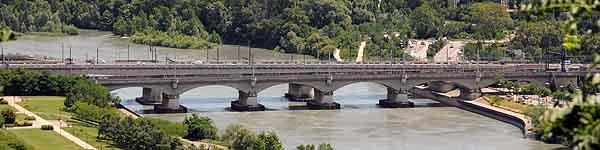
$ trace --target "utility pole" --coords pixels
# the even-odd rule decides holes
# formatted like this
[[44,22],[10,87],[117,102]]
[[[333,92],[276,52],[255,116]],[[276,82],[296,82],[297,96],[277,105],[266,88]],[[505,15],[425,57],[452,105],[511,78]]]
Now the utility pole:
[[3,45],[0,45],[1,53],[2,60],[2,64],[6,64],[5,60],[4,49]]
[[240,50],[241,52],[240,48],[241,50],[241,45],[238,45],[237,54],[237,63],[241,62],[240,61]]
[[252,62],[251,57],[251,45],[250,47],[251,44],[249,39],[248,41],[248,64],[251,65],[251,60]]
[[64,41],[61,41],[61,62],[64,63]]
[[206,52],[206,63],[209,63],[209,52],[207,47],[204,47],[204,48]]
[[73,63],[72,54],[72,49],[70,46],[69,51],[69,64],[72,64]]
[[218,47],[217,48],[217,62],[219,65],[220,61],[220,50],[221,46],[220,46]]
[[130,59],[130,44],[128,44],[127,51],[127,63],[129,64],[131,60]]
[[99,62],[99,48],[97,48],[96,53],[96,64],[100,63]]

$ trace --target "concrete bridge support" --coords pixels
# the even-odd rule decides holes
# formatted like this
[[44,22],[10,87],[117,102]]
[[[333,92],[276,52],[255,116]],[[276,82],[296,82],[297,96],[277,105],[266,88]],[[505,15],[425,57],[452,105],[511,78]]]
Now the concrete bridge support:
[[385,108],[403,108],[414,107],[414,103],[409,101],[408,98],[408,92],[405,90],[399,90],[387,87],[387,99],[379,100],[379,106]]
[[460,89],[460,95],[458,97],[459,99],[468,100],[474,100],[482,96],[480,89]]
[[333,98],[333,91],[325,92],[315,89],[314,91],[315,97],[313,101],[307,102],[307,105],[309,109],[340,109],[341,107],[341,105],[340,104],[335,102]]
[[315,93],[314,92],[314,88],[310,87],[311,86],[306,86],[298,84],[289,84],[288,93],[285,94],[285,97],[288,98],[289,101],[307,101],[313,98],[314,98]]
[[265,109],[265,107],[257,102],[257,95],[253,93],[246,93],[242,91],[238,91],[239,95],[239,96],[238,100],[234,101],[231,102],[231,109],[235,111],[264,111]]
[[162,103],[158,105],[155,105],[154,108],[155,112],[162,113],[183,113],[187,112],[187,108],[184,107],[180,105],[179,100],[179,95],[175,94],[169,94],[163,93],[162,96]]
[[162,102],[162,92],[160,89],[152,88],[143,88],[142,97],[140,97],[136,98],[136,101],[141,104],[144,105],[152,105],[161,104]]

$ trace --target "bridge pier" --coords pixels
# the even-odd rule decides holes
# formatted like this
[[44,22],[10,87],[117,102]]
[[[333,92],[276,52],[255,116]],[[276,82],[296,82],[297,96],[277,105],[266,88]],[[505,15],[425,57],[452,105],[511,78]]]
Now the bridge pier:
[[169,94],[163,93],[162,96],[162,104],[156,105],[154,107],[154,111],[158,113],[183,113],[187,112],[187,108],[180,105],[179,100],[179,95],[173,94]]
[[480,90],[478,89],[460,89],[460,95],[458,97],[459,99],[468,100],[473,100],[478,98],[482,95]]
[[405,90],[399,90],[387,87],[387,99],[379,100],[379,106],[385,108],[403,108],[414,107],[414,103],[408,100],[408,92]]
[[139,97],[135,99],[137,102],[143,105],[152,105],[161,104],[162,102],[162,92],[160,89],[152,88],[143,88],[142,97]]
[[315,93],[314,92],[314,88],[308,86],[297,84],[289,84],[288,93],[285,94],[285,97],[290,101],[307,101],[313,98],[314,98]]
[[264,111],[265,109],[265,107],[257,102],[257,95],[253,93],[249,94],[242,91],[238,91],[239,95],[239,96],[238,100],[234,101],[231,102],[231,109],[234,111]]
[[333,98],[333,93],[332,91],[328,92],[324,92],[316,89],[314,91],[315,97],[313,101],[306,102],[309,109],[327,110],[336,109],[340,109],[341,107],[341,105],[340,104],[335,102]]

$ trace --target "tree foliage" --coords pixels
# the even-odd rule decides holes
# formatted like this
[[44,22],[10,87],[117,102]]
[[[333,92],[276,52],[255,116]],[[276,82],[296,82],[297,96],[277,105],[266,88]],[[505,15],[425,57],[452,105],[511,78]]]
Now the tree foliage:
[[129,118],[123,118],[117,115],[111,114],[104,114],[102,120],[98,126],[98,136],[108,140],[118,147],[125,149],[136,149],[159,150],[182,150],[183,146],[179,139],[170,136],[165,132],[159,129],[149,120],[142,118],[137,119]]
[[119,102],[119,99],[110,95],[109,91],[104,87],[93,82],[86,77],[82,76],[65,75],[58,73],[42,72],[18,69],[14,70],[4,70],[0,71],[0,86],[3,87],[1,92],[5,95],[12,95],[19,96],[23,95],[30,96],[67,96],[64,106],[71,107],[75,102],[80,101],[103,107],[110,106]]
[[187,117],[183,122],[187,130],[187,134],[186,138],[188,138],[192,140],[207,139],[216,139],[217,137],[217,129],[211,119],[207,117],[200,117],[193,113],[191,117]]

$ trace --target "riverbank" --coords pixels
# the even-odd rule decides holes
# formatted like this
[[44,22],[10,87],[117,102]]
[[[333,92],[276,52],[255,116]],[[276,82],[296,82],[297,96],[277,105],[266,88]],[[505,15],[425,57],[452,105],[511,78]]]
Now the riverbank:
[[524,115],[512,112],[498,108],[473,101],[464,101],[457,98],[448,97],[444,95],[433,92],[429,90],[421,89],[417,88],[413,88],[412,91],[415,95],[422,97],[429,98],[443,103],[449,105],[468,111],[498,120],[513,125],[521,130],[524,137],[528,137],[530,132],[533,127],[529,118]]
[[[106,61],[131,59],[133,60],[150,59],[151,57],[148,46],[146,45],[132,43],[128,38],[122,38],[110,32],[80,29],[79,35],[69,36],[47,36],[24,34],[16,40],[2,43],[5,54],[17,54],[41,56],[45,56],[55,58],[68,58],[72,56],[74,60],[82,60],[95,58],[98,50],[99,58]],[[171,58],[176,57],[181,60],[195,60],[206,61],[207,59],[211,61],[220,60],[238,60],[243,61],[248,59],[251,52],[255,60],[297,60],[304,59],[304,55],[294,54],[286,54],[267,49],[255,48],[250,48],[246,46],[230,45],[223,45],[218,51],[216,47],[209,49],[183,49],[162,47],[158,46],[154,47],[158,53],[157,55],[160,60],[164,60],[167,56]],[[311,56],[306,56],[306,60],[316,60]]]

